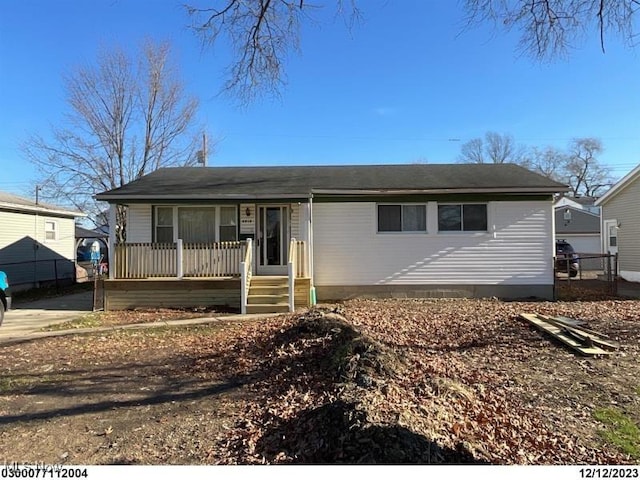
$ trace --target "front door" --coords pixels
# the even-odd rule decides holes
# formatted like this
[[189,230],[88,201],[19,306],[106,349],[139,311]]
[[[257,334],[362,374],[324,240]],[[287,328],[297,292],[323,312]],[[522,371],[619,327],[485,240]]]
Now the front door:
[[287,271],[289,232],[289,210],[287,205],[275,205],[273,206],[259,206],[258,211],[258,240],[256,245],[257,251],[257,273],[260,275],[286,275]]
[[[610,220],[605,220],[603,225],[604,229],[604,243],[605,253],[614,254],[618,254],[618,223],[616,219]],[[615,276],[619,274],[619,272],[615,272]],[[615,264],[612,261],[611,265]]]

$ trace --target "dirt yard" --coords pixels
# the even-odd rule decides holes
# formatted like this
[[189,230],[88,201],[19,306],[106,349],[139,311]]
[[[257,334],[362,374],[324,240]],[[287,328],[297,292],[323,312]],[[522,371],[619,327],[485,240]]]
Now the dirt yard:
[[[94,464],[406,463],[472,463],[517,464],[637,463],[633,448],[625,450],[607,435],[612,426],[595,419],[601,411],[615,411],[637,427],[640,423],[640,301],[615,300],[524,303],[483,300],[356,300],[300,314],[248,321],[223,319],[206,326],[156,329],[58,337],[0,347],[3,372],[0,382],[0,461]],[[608,359],[579,357],[517,319],[518,312],[555,313],[588,321],[588,326],[618,339],[623,347]]]

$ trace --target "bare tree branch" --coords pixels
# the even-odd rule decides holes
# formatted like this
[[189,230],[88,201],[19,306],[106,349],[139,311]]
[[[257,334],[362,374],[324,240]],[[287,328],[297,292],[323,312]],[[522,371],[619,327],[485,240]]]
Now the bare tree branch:
[[[279,95],[286,83],[285,66],[286,58],[293,52],[298,52],[300,48],[300,26],[303,21],[311,19],[310,14],[319,8],[305,0],[209,0],[214,6],[209,8],[185,7],[192,20],[192,28],[206,47],[212,47],[223,38],[229,43],[232,51],[233,59],[227,70],[227,79],[224,87],[225,91],[235,96],[243,103],[248,103],[263,95]],[[348,19],[348,25],[353,27],[360,15],[354,0],[350,0],[348,9],[341,0],[336,0],[338,14]]]
[[604,53],[606,38],[609,34],[619,35],[630,47],[636,44],[635,22],[640,6],[639,0],[466,0],[464,9],[467,13],[466,24],[467,28],[473,27],[479,24],[492,23],[498,28],[503,28],[508,31],[515,30],[520,31],[520,42],[519,47],[522,51],[540,59],[549,59],[567,54],[569,50],[579,45],[593,31],[597,32],[602,50]]

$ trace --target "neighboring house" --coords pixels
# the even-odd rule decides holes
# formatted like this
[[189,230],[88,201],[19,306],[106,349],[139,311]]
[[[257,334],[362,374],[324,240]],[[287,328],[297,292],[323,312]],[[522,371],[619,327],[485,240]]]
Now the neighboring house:
[[640,164],[618,182],[605,194],[596,201],[596,205],[602,208],[601,220],[602,246],[603,252],[618,253],[618,272],[621,277],[629,281],[640,282]]
[[6,272],[12,287],[17,290],[30,288],[57,281],[71,283],[75,280],[76,245],[74,232],[75,226],[75,218],[84,217],[82,213],[47,204],[39,203],[8,193],[0,192],[0,269]]
[[127,243],[110,249],[110,280],[105,283],[106,309],[151,305],[229,304],[250,312],[284,310],[318,300],[331,300],[363,295],[394,296],[454,296],[519,298],[526,297],[553,298],[554,273],[553,194],[566,191],[567,187],[514,164],[482,164],[428,165],[241,167],[190,167],[161,169],[124,186],[98,195],[96,199],[110,202],[110,225],[115,225],[116,206],[128,205]]
[[565,240],[571,244],[577,253],[583,253],[600,254],[601,250],[600,229],[600,219],[599,215],[583,209],[570,206],[556,206],[553,211],[555,211],[555,228],[557,240]]

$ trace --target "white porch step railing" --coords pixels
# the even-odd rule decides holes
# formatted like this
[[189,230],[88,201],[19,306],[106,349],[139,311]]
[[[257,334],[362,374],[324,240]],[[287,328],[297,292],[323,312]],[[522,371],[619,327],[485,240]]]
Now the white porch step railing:
[[233,242],[199,243],[184,243],[179,239],[177,243],[126,243],[115,246],[115,278],[122,279],[138,279],[158,277],[218,277],[237,276],[241,274],[240,264],[245,255],[248,243],[237,241]]
[[295,278],[304,278],[308,276],[308,259],[306,243],[293,238],[290,240],[288,261],[287,265],[288,269],[289,295],[289,309],[292,313],[295,309]]
[[288,264],[287,262],[288,272],[288,279],[289,301],[289,311],[292,312],[295,310],[295,279],[297,275],[297,262],[298,258],[297,251],[297,242],[295,238],[291,238],[289,247]]
[[253,252],[251,239],[250,238],[246,240],[246,248],[243,260],[240,264],[241,286],[241,313],[246,315],[247,311],[248,297],[250,284],[252,275]]

